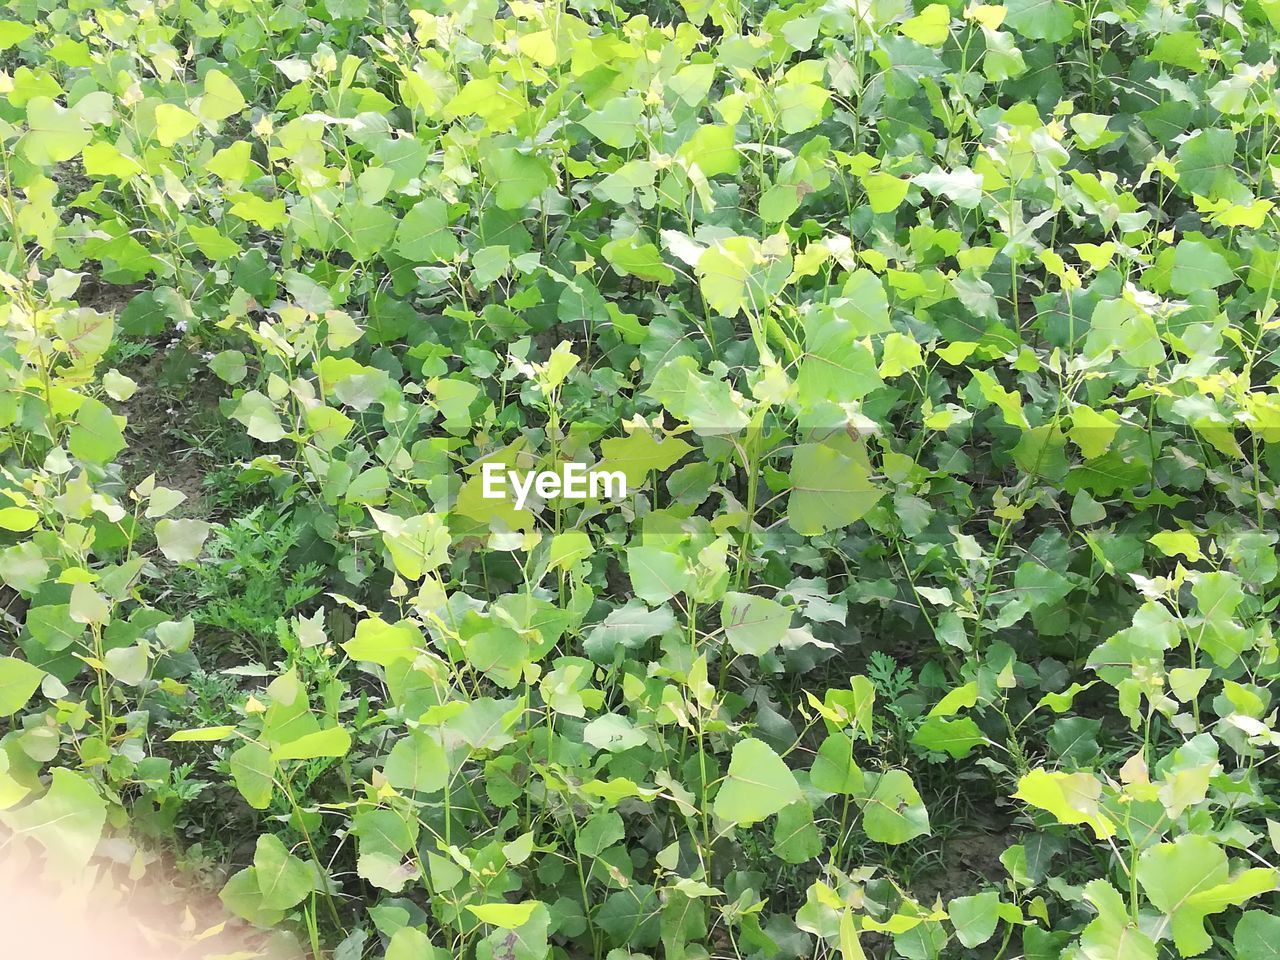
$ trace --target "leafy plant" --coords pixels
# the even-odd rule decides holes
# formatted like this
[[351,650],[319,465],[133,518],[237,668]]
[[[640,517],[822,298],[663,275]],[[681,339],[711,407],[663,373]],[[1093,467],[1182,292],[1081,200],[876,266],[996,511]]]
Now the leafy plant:
[[[275,658],[278,623],[322,592],[323,567],[317,563],[294,564],[290,559],[305,529],[287,515],[271,515],[264,504],[224,526],[213,529],[201,563],[181,572],[176,588],[188,600],[194,621],[228,638],[227,642],[250,653],[259,663],[268,664]],[[210,633],[210,646],[213,653],[213,638],[218,634]]]

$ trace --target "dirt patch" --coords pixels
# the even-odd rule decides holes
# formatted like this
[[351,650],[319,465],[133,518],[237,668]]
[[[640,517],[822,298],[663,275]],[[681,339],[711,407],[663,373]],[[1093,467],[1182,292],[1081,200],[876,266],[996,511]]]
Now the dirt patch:
[[[208,374],[200,357],[179,341],[176,334],[124,342],[118,359],[106,361],[138,384],[135,394],[116,409],[127,417],[126,434],[128,445],[119,458],[125,482],[132,486],[154,472],[159,484],[182,491],[188,497],[174,515],[204,516],[204,479],[216,460],[190,438],[216,423],[221,384]],[[79,305],[118,317],[138,294],[146,290],[145,283],[117,284],[106,282],[93,271],[84,275],[74,297]],[[62,164],[63,179],[75,179],[77,170]]]
[[142,284],[118,285],[104,282],[92,273],[83,277],[75,295],[76,302],[82,307],[93,309],[103,313],[112,313],[118,316],[135,296],[145,288]]
[[923,872],[914,885],[913,892],[923,903],[930,903],[938,896],[945,902],[957,897],[971,895],[989,886],[1002,884],[1006,871],[999,857],[1010,845],[1020,842],[1021,834],[1010,825],[971,824],[945,840],[940,850],[941,864],[937,870]]
[[177,514],[212,519],[217,510],[210,500],[205,478],[220,464],[215,450],[201,440],[215,435],[222,427],[218,407],[223,385],[200,368],[187,363],[188,358],[173,352],[184,348],[159,345],[150,356],[137,356],[121,366],[121,371],[139,385],[133,396],[119,408],[127,417],[127,449],[120,458],[125,480],[131,485],[154,473],[159,484],[184,492],[188,499],[178,509]]

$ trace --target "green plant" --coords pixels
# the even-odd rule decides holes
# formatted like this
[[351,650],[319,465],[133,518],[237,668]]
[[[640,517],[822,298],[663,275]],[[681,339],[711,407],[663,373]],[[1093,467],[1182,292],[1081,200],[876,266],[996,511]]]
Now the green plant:
[[[188,599],[194,621],[219,632],[230,646],[252,654],[260,664],[271,664],[277,656],[277,625],[321,592],[324,568],[316,562],[297,564],[291,559],[305,530],[290,515],[273,513],[264,503],[226,525],[214,527],[200,565],[183,570],[174,589]],[[217,641],[209,640],[211,650]]]

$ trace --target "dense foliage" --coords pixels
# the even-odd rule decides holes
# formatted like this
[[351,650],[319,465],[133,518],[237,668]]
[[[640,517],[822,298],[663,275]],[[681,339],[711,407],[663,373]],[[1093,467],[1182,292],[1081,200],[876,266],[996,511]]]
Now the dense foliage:
[[[1277,36],[1277,0],[1013,0],[1005,5],[862,0],[607,2],[399,0],[8,0],[0,26],[0,529],[4,648],[0,657],[0,851],[53,882],[103,899],[150,871],[177,870],[194,904],[207,883],[266,950],[290,940],[338,959],[970,957],[1088,960],[1278,956],[1276,717],[1280,407]],[[626,474],[625,500],[484,499],[483,463],[525,472],[571,461]]]

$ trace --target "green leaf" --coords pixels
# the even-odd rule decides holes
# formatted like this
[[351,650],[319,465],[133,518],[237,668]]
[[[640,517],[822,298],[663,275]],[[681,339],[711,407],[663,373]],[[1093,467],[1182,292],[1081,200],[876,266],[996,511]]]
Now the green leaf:
[[0,529],[16,532],[25,532],[34,528],[40,520],[40,515],[38,511],[23,507],[6,507],[0,509]]
[[760,657],[769,652],[783,641],[790,626],[791,612],[779,603],[770,599],[742,593],[730,592],[725,594],[721,611],[721,621],[730,645],[736,652]]
[[398,254],[408,260],[419,263],[445,262],[454,258],[462,248],[449,226],[449,216],[448,205],[438,197],[428,197],[415,205],[403,218],[396,233],[395,249]]
[[15,834],[34,839],[44,848],[52,865],[66,875],[74,875],[86,867],[98,843],[106,818],[106,803],[87,780],[64,768],[54,768],[50,788],[43,796],[18,810],[0,813],[0,818]]
[[229,725],[188,729],[178,731],[167,738],[167,742],[207,742],[225,740],[236,732],[236,727]]
[[803,444],[794,451],[790,473],[791,491],[788,507],[788,517],[793,530],[805,536],[812,536],[843,527],[862,519],[883,496],[883,491],[871,483],[869,471],[863,464],[825,444]]
[[81,403],[68,438],[68,448],[72,455],[83,461],[101,465],[108,463],[126,447],[124,436],[117,419],[106,405],[93,398],[86,398]]
[[[1015,39],[1012,35],[983,27],[983,33],[986,43],[986,50],[982,60],[983,74],[992,82],[1002,82],[1022,75],[1027,69],[1023,54],[1016,44]],[[981,178],[978,178],[977,183],[972,185],[973,192],[967,193],[967,199],[972,201],[968,206],[976,206],[980,199]],[[1109,133],[1100,136],[1094,145],[1099,146],[1118,137],[1118,134]],[[920,178],[916,177],[916,182],[920,183]],[[958,198],[957,203],[964,205]]]
[[241,382],[248,373],[244,353],[234,349],[228,349],[217,354],[209,360],[209,367],[212,372],[225,382],[231,385]]
[[927,718],[913,736],[912,742],[929,750],[944,751],[958,759],[968,755],[977,746],[987,741],[978,725],[971,718],[948,719],[937,716]]
[[324,757],[343,757],[350,749],[352,741],[349,733],[340,725],[307,734],[272,748],[271,755],[276,761],[285,760],[312,759]]
[[641,429],[632,431],[627,436],[605,439],[600,445],[602,459],[597,468],[602,471],[612,471],[621,470],[626,476],[628,490],[640,488],[652,473],[663,473],[694,449],[689,443],[678,437],[657,437],[649,431]]
[[34,34],[35,30],[32,26],[17,21],[7,20],[0,20],[0,50],[4,50],[21,43]]
[[412,622],[405,620],[391,625],[377,616],[364,618],[357,625],[353,638],[341,645],[345,653],[354,660],[376,663],[386,668],[399,660],[414,660],[424,642],[421,633]]
[[234,216],[272,231],[286,223],[288,219],[284,201],[280,199],[266,200],[250,193],[239,193],[228,211]]
[[187,230],[200,252],[208,259],[213,262],[218,262],[238,256],[241,252],[240,246],[234,241],[224,235],[217,229],[211,226],[189,224]]
[[253,809],[264,810],[269,806],[274,790],[277,767],[270,750],[257,742],[247,742],[232,753],[229,759],[229,767],[237,789]]
[[1217,199],[1229,190],[1236,182],[1233,170],[1233,162],[1236,146],[1236,136],[1230,130],[1218,128],[1200,131],[1185,141],[1178,150],[1175,163],[1179,186],[1185,191],[1212,199]]
[[950,11],[945,4],[934,3],[926,6],[914,17],[907,20],[899,26],[900,32],[919,43],[929,46],[943,45],[949,35]]
[[[928,173],[917,174],[912,178],[912,182],[936,195],[945,196],[961,208],[972,209],[980,205],[983,194],[983,181],[981,176],[970,169],[962,167],[948,171],[936,165]],[[988,49],[984,59],[984,71],[989,71],[995,51],[991,48],[991,35],[988,34]],[[1011,40],[1007,35],[1001,34],[1004,39]],[[1021,64],[1021,57],[1019,53],[1017,62]]]
[[1153,319],[1129,300],[1114,299],[1104,301],[1095,308],[1085,346],[1085,353],[1092,356],[1108,350],[1116,350],[1125,362],[1136,367],[1144,367],[1160,363],[1165,358],[1165,351]]
[[1277,873],[1271,868],[1251,868],[1231,877],[1226,853],[1208,838],[1195,834],[1188,834],[1147,849],[1139,858],[1136,876],[1150,902],[1170,918],[1174,942],[1183,957],[1197,956],[1213,945],[1204,925],[1207,917],[1276,888]]
[[204,520],[186,519],[166,519],[157,522],[155,532],[158,545],[165,557],[175,563],[183,563],[193,561],[198,557],[211,530],[210,524]]
[[1120,134],[1107,129],[1110,117],[1103,115],[1083,113],[1079,113],[1072,116],[1070,123],[1072,129],[1076,134],[1081,147],[1091,150],[1100,148],[1119,138]]
[[120,683],[132,686],[140,684],[148,677],[149,663],[146,650],[140,644],[127,647],[114,648],[105,653],[104,661],[107,672]]
[[655,377],[647,393],[659,401],[676,417],[689,423],[700,436],[716,436],[736,433],[746,428],[750,420],[744,410],[744,399],[724,380],[705,376],[699,371],[697,363],[691,356],[681,356],[662,367]]
[[1084,898],[1098,911],[1098,916],[1087,925],[1080,938],[1081,950],[1087,960],[1156,960],[1156,947],[1130,914],[1122,897],[1106,880],[1095,879],[1084,887]]
[[792,268],[792,258],[784,237],[776,234],[763,243],[751,237],[739,236],[725,238],[702,252],[697,261],[696,269],[702,293],[711,307],[725,316],[734,316],[744,311],[755,317],[767,312],[768,306],[784,287]]
[[813,811],[805,801],[801,800],[788,805],[779,812],[775,825],[772,848],[777,857],[787,863],[800,864],[819,856],[823,850],[822,838],[815,825]]
[[161,103],[155,108],[156,137],[163,146],[171,147],[194,131],[200,124],[199,118],[182,107],[167,103]]
[[38,166],[46,166],[71,160],[92,140],[92,131],[76,110],[65,109],[46,96],[35,96],[27,104],[27,132],[22,136],[19,147],[27,159]]
[[871,840],[891,844],[901,844],[930,832],[928,814],[909,774],[901,770],[890,770],[882,774],[870,774],[866,776],[865,792],[859,799],[863,809],[863,830]]
[[917,340],[895,332],[889,334],[883,345],[882,361],[878,371],[881,377],[887,378],[900,376],[909,371],[924,365],[925,362]]
[[793,774],[768,745],[753,737],[737,742],[733,750],[727,776],[716,795],[713,807],[715,815],[737,825],[749,825],[774,815],[788,805],[802,799],[802,794]]
[[575,530],[554,535],[551,540],[547,561],[548,567],[552,569],[568,570],[575,564],[590,557],[594,551],[590,538],[584,531]]
[[628,650],[636,649],[647,641],[668,631],[675,627],[676,619],[667,605],[651,611],[642,601],[632,600],[613,611],[591,631],[584,643],[584,652],[596,662],[609,661],[619,647]]
[[897,209],[906,197],[911,185],[909,178],[895,176],[884,172],[876,172],[862,177],[862,184],[866,192],[872,211],[877,214],[889,213]]
[[994,891],[986,891],[975,895],[957,898],[950,901],[947,906],[947,911],[961,944],[967,948],[973,948],[984,943],[992,937],[999,921],[1000,895]]
[[86,360],[95,360],[106,352],[111,345],[114,332],[114,325],[111,315],[88,309],[78,309],[63,313],[55,322],[57,333],[67,344],[67,349],[73,354]]
[[979,692],[977,681],[972,681],[955,688],[948,692],[929,712],[928,717],[951,717],[961,710],[973,707],[977,702]]
[[1033,40],[1046,40],[1056,43],[1066,40],[1074,34],[1075,11],[1073,7],[1062,0],[1009,0],[1005,5],[1007,10],[1006,23],[1023,36]]
[[370,508],[370,513],[383,536],[383,542],[398,573],[410,581],[418,580],[447,562],[450,539],[448,528],[441,514],[427,513],[404,518]]
[[1072,425],[1068,433],[1071,440],[1078,445],[1085,459],[1093,459],[1104,455],[1112,444],[1120,426],[1117,418],[1109,412],[1100,413],[1087,406],[1081,405],[1071,412]]
[[1259,910],[1251,910],[1244,913],[1234,931],[1233,940],[1237,960],[1280,960],[1280,918]]
[[693,574],[683,556],[658,547],[648,546],[629,547],[626,552],[628,571],[634,593],[651,606],[656,606],[689,589],[693,582]]
[[282,911],[287,910],[303,900],[313,889],[312,872],[306,863],[289,853],[282,842],[274,834],[263,834],[258,837],[254,858],[254,868],[261,898],[261,908],[270,911]]
[[123,402],[129,400],[137,391],[137,382],[122,374],[118,370],[112,369],[103,375],[102,380],[104,390],[114,399]]
[[225,181],[236,183],[251,179],[254,173],[258,169],[251,159],[251,147],[248,141],[238,141],[215,153],[205,165],[206,169]]
[[508,930],[516,929],[529,921],[535,910],[544,905],[537,901],[526,901],[519,903],[493,903],[477,905],[468,905],[467,909],[482,922]]
[[413,927],[401,927],[392,935],[387,947],[384,960],[446,960],[449,955],[446,951],[433,945],[425,932]]
[[513,148],[500,148],[483,154],[481,164],[488,178],[495,188],[495,201],[500,209],[513,210],[521,208],[544,192],[553,183],[553,172],[549,163],[535,154],[525,153]]
[[424,730],[414,730],[397,742],[389,754],[383,771],[388,781],[398,790],[422,793],[432,793],[444,788],[450,776],[450,771],[446,753],[436,739]]
[[853,741],[843,733],[835,733],[828,736],[819,748],[810,771],[810,781],[815,789],[828,793],[850,796],[863,794],[865,777],[853,758]]
[[736,148],[734,129],[730,124],[708,124],[700,127],[677,151],[676,156],[690,167],[696,166],[703,176],[709,179],[722,175],[735,174],[739,171],[741,159]]
[[7,716],[15,714],[24,707],[41,683],[46,672],[29,663],[12,657],[0,657],[0,715]]
[[997,406],[1000,410],[1005,423],[1029,431],[1030,426],[1022,409],[1022,401],[1019,393],[1006,389],[987,371],[974,369],[969,372],[985,400]]
[[142,172],[142,165],[130,156],[126,156],[109,143],[95,142],[85,147],[82,155],[84,163],[84,172],[93,177],[118,177],[123,180],[132,179]]
[[805,352],[796,379],[796,390],[801,406],[810,409],[817,408],[824,400],[842,403],[860,400],[881,385],[874,354],[865,338],[867,334],[888,329],[888,311],[883,288],[872,275],[871,281],[852,280],[845,286],[855,285],[856,298],[841,298],[828,305],[813,307],[803,315]]
[[1020,778],[1015,797],[1051,813],[1061,824],[1088,824],[1100,840],[1115,834],[1115,825],[1099,808],[1101,784],[1091,773],[1083,772],[1071,774],[1037,768]]
[[1183,556],[1188,561],[1194,563],[1203,559],[1198,538],[1195,534],[1184,530],[1177,531],[1162,531],[1150,537],[1148,541],[1160,551],[1165,557]]
[[247,105],[242,93],[231,78],[218,69],[211,69],[205,75],[203,88],[204,92],[199,102],[199,115],[205,119],[222,120],[243,110]]
[[787,82],[776,87],[774,93],[783,132],[789,135],[799,133],[816,125],[822,120],[825,107],[830,100],[831,94],[825,87],[809,82]]
[[639,231],[627,237],[613,240],[604,245],[601,252],[605,259],[620,273],[664,284],[671,284],[675,278],[675,273],[663,263],[658,248]]
[[1170,287],[1177,293],[1186,295],[1200,290],[1212,289],[1234,281],[1235,277],[1225,258],[1206,243],[1196,241],[1183,240],[1176,246]]
[[645,734],[636,728],[630,719],[617,714],[609,713],[593,719],[583,729],[583,741],[601,750],[611,752],[621,752],[646,743]]
[[623,149],[629,148],[637,142],[637,130],[644,112],[644,104],[642,98],[634,95],[614,98],[584,119],[582,123],[596,138],[614,148]]
[[1205,69],[1205,64],[1199,55],[1201,43],[1199,33],[1188,30],[1184,30],[1162,34],[1157,38],[1148,58],[1154,61],[1167,64],[1197,73]]
[[227,882],[219,894],[219,899],[230,912],[256,925],[263,927],[271,927],[283,921],[283,912],[267,910],[263,907],[261,892],[258,881],[256,868],[249,867],[233,875]]

